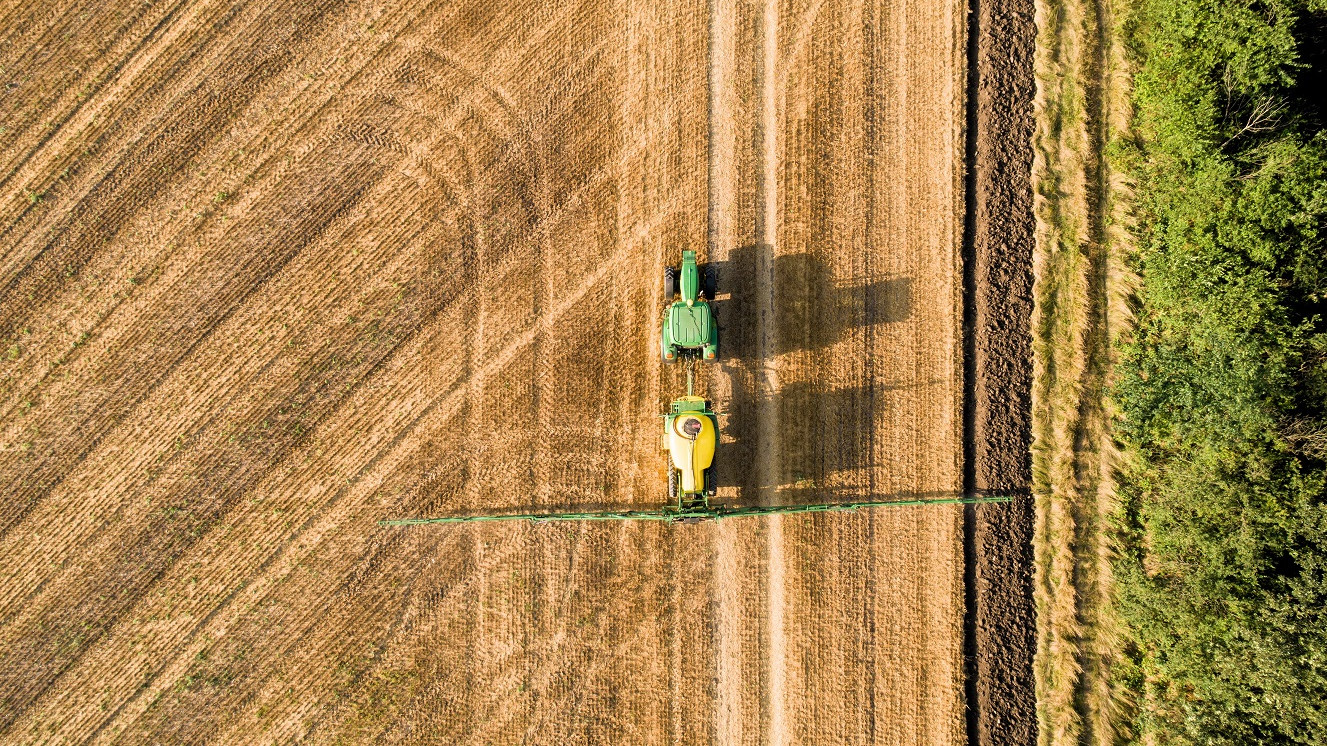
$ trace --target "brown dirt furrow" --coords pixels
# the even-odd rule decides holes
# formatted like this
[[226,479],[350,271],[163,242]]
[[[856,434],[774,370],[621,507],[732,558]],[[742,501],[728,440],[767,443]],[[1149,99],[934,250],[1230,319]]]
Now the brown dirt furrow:
[[[969,47],[968,232],[965,282],[968,287],[965,349],[967,388],[967,488],[982,494],[1027,495],[1030,487],[1031,400],[1032,212],[1033,53],[1035,34],[1033,3],[1022,0],[983,0],[975,3],[969,29],[977,35]],[[1029,498],[1006,504],[986,505],[969,510],[965,527],[971,562],[968,573],[969,679],[968,742],[982,745],[1033,745],[1038,735],[1032,660],[1036,647],[1036,625],[1032,586],[1034,505]]]

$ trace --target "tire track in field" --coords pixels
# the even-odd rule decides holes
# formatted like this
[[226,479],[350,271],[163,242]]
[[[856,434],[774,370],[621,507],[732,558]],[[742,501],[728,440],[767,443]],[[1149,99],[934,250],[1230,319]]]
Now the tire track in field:
[[[708,226],[708,260],[726,261],[737,240],[735,227],[737,186],[735,142],[737,135],[734,123],[737,67],[735,57],[738,6],[734,0],[709,0],[707,72],[708,102]],[[735,526],[732,522],[719,524],[711,534],[709,592],[710,633],[714,640],[713,685],[709,740],[718,743],[740,743],[742,738],[742,674],[739,644],[742,631]],[[717,377],[711,395],[720,400],[732,398],[731,377]],[[665,261],[671,265],[677,258],[669,255]],[[675,395],[665,390],[665,398]]]
[[[197,40],[200,35],[195,27],[192,33],[184,36],[183,40],[166,39],[161,42],[169,50],[172,43],[179,41],[175,46],[180,48],[173,61],[167,56],[165,61],[155,59],[148,63],[134,65],[141,73],[141,69],[160,70],[161,75],[156,78],[147,78],[145,85],[132,89],[126,94],[127,99],[115,108],[116,112],[126,108],[132,115],[140,106],[137,101],[144,101],[141,107],[154,110],[148,118],[153,126],[176,116],[180,105],[178,100],[172,100],[164,109],[154,103],[158,98],[169,98],[159,90],[165,81],[176,84],[176,88],[184,88],[187,93],[175,95],[175,99],[200,99],[209,104],[224,97],[215,95],[218,90],[225,91],[232,82],[218,71],[230,58],[239,57],[246,59],[263,57],[262,53],[298,60],[298,47],[260,34],[247,35],[233,32],[231,36],[252,40],[250,46],[240,49],[235,43],[213,44],[202,43],[190,48],[186,42]],[[95,190],[110,186],[113,191],[122,193],[123,189],[115,190],[114,179],[121,169],[139,166],[161,170],[161,165],[153,163],[140,164],[141,158],[136,148],[138,141],[132,132],[120,138],[121,152],[113,154],[115,162],[114,166],[101,172],[87,188]],[[236,112],[240,116],[252,118],[246,107],[251,109],[254,101],[269,95],[265,93],[274,87],[269,81],[257,89],[247,102],[242,101]],[[211,27],[226,29],[235,22],[241,6],[235,6],[225,17],[211,23]],[[205,140],[205,149],[214,149],[236,129],[233,124],[224,128],[226,133]],[[103,133],[97,139],[97,145],[108,138],[114,142],[114,136],[122,129],[116,121],[109,126],[102,127]],[[264,26],[281,27],[280,23],[267,23],[269,16],[259,16],[255,19],[246,16],[249,22]],[[194,165],[201,163],[215,172],[218,165],[214,162],[209,164],[198,155],[188,162]],[[85,212],[85,204],[90,194],[76,195],[78,211]],[[78,278],[80,274],[73,271],[73,265],[63,265],[67,277]],[[289,65],[285,65],[274,77],[288,77]],[[179,138],[178,128],[163,134],[170,139]],[[189,22],[194,26],[208,27],[209,23],[199,23],[196,18]],[[302,32],[298,26],[277,33]],[[138,78],[146,75],[126,74],[132,83]],[[149,214],[155,211],[145,206],[138,213]],[[212,190],[200,198],[205,202],[213,195]],[[54,233],[58,226],[47,227],[47,234]],[[48,244],[37,247],[44,252],[52,247]],[[101,115],[95,111],[90,113],[94,120]],[[185,27],[189,25],[185,20],[176,26]],[[199,57],[202,62],[189,67]],[[110,105],[103,102],[101,109],[107,109]],[[144,221],[136,220],[140,229]],[[85,120],[84,130],[91,127]],[[233,115],[226,124],[235,121]],[[41,318],[41,314],[35,314],[34,318]],[[103,210],[107,212],[114,214],[114,210]],[[121,225],[120,234],[125,231]],[[48,308],[55,304],[47,303]],[[169,104],[176,104],[173,109]],[[112,201],[109,206],[115,207]],[[108,96],[114,96],[112,91]],[[191,146],[197,143],[187,143]],[[173,217],[176,211],[171,211]],[[185,209],[190,209],[186,204]],[[62,288],[70,283],[65,283]]]
[[[43,32],[39,27],[34,33],[27,33],[33,30],[43,18],[57,17],[61,14],[69,12],[68,7],[75,4],[80,0],[66,0],[61,6],[55,3],[41,4],[18,2],[10,0],[0,7],[0,50],[6,50],[0,56],[0,64],[9,69],[14,61],[22,56],[8,54],[7,50],[23,40]],[[27,16],[21,15],[26,10]]]
[[[16,139],[26,132],[50,105],[51,87],[59,88],[58,83],[82,72],[80,64],[105,54],[105,47],[113,43],[123,27],[110,12],[83,24],[92,2],[73,0],[65,3],[11,3],[11,8],[0,21],[0,67],[6,84],[0,98],[0,112],[7,123],[6,135],[13,130]],[[148,11],[146,7],[132,10],[130,25]],[[85,53],[80,42],[89,42],[93,49]],[[25,8],[32,11],[25,17],[17,17]],[[59,57],[65,64],[52,64]],[[6,177],[13,172],[6,167]],[[1,189],[6,179],[0,179]]]
[[[782,477],[779,412],[778,307],[774,290],[778,227],[778,132],[780,112],[777,71],[779,10],[776,1],[752,6],[711,3],[710,66],[710,259],[733,265],[728,276],[739,283],[729,290],[742,296],[749,319],[730,320],[727,327],[752,338],[729,341],[727,356],[738,355],[738,364],[715,378],[711,394],[716,400],[732,402],[739,392],[751,424],[737,429],[751,437],[748,471],[737,465],[732,473],[744,502],[769,505],[778,502]],[[715,532],[713,575],[716,652],[715,741],[735,744],[755,737],[777,745],[788,741],[786,706],[785,566],[782,518],[762,518],[763,530],[752,533],[753,526],[722,523]],[[744,256],[753,256],[752,267],[738,266],[729,250],[747,235],[754,245],[743,248]],[[737,65],[734,47],[750,45],[751,67]],[[749,214],[740,189],[753,182],[752,208]],[[736,225],[743,215],[754,221],[753,230]],[[739,70],[750,70],[750,90],[748,94]],[[742,587],[753,583],[763,587],[757,596]],[[749,101],[753,111],[743,112],[737,101]]]
[[[776,498],[782,480],[779,398],[773,394],[779,387],[777,362],[773,356],[778,349],[773,262],[778,232],[778,128],[780,103],[776,94],[779,19],[778,0],[765,0],[761,7],[760,30],[761,54],[756,76],[759,99],[758,135],[759,143],[756,231],[762,255],[770,258],[770,267],[756,269],[756,312],[761,320],[756,357],[762,362],[765,403],[757,412],[757,429],[761,442],[755,466],[759,485],[769,485],[770,492],[762,499],[767,504]],[[785,567],[782,515],[767,518],[765,632],[768,643],[765,680],[768,718],[764,741],[775,746],[788,744],[785,681],[786,645],[784,615],[785,603]]]
[[[350,687],[385,648],[406,617],[420,574],[402,578],[396,556],[409,537],[369,528],[370,536],[358,544],[349,571],[317,597],[324,602],[318,613],[294,619],[281,615],[285,634],[273,636],[252,626],[265,626],[273,621],[267,614],[244,619],[214,645],[198,647],[204,657],[174,658],[177,676],[165,676],[173,681],[215,674],[221,668],[207,659],[232,659],[235,646],[251,644],[246,632],[272,641],[265,652],[255,643],[250,653],[269,652],[276,666],[257,668],[220,686],[190,688],[167,703],[154,699],[115,736],[137,742],[198,743],[213,737],[246,699],[273,687],[273,681],[288,681],[285,699],[297,702],[293,714],[302,715],[295,724],[289,716],[269,736],[286,741],[306,738],[318,724],[318,715],[308,710],[322,678],[336,676],[339,688]],[[281,675],[316,655],[324,664],[302,667],[312,674],[296,678]],[[220,741],[234,742],[249,729],[241,728]],[[296,588],[277,589],[281,595],[309,595]],[[280,608],[269,595],[260,603],[274,611]],[[363,654],[365,639],[371,652]],[[276,721],[280,713],[275,711],[271,720]]]
[[[606,270],[587,278],[578,272],[570,282],[562,269],[579,265],[544,250],[545,275],[531,280],[517,269],[528,258],[516,250],[504,259],[485,247],[482,264],[497,271],[492,284],[475,286],[485,294],[485,343],[476,342],[464,361],[446,359],[456,330],[467,325],[458,305],[425,323],[338,401],[328,404],[306,441],[261,442],[248,468],[259,472],[236,499],[264,499],[264,508],[249,508],[235,501],[218,514],[212,526],[236,524],[235,534],[217,527],[186,545],[157,578],[144,585],[129,611],[23,715],[10,737],[26,734],[29,740],[86,737],[86,724],[98,722],[100,740],[115,740],[120,729],[129,728],[122,740],[189,739],[294,741],[298,739],[421,740],[442,733],[472,740],[517,741],[524,734],[566,742],[646,739],[655,699],[642,697],[639,681],[660,667],[637,666],[651,638],[647,598],[660,590],[631,576],[667,572],[667,590],[677,607],[667,669],[677,683],[664,715],[675,735],[714,741],[721,725],[754,742],[778,731],[777,717],[791,740],[810,732],[823,742],[860,740],[879,714],[881,738],[905,741],[945,732],[943,717],[931,719],[934,710],[949,705],[942,687],[948,653],[943,600],[946,551],[941,521],[916,515],[783,520],[783,555],[775,552],[772,538],[736,521],[713,527],[731,533],[725,545],[719,531],[701,527],[699,552],[675,528],[642,535],[639,553],[625,543],[637,534],[588,529],[577,535],[530,535],[516,543],[527,531],[476,529],[455,540],[413,530],[389,537],[371,525],[391,507],[424,506],[431,512],[476,504],[473,498],[486,493],[477,485],[516,486],[527,484],[529,472],[549,478],[535,487],[551,490],[613,478],[596,476],[602,464],[590,458],[585,471],[564,470],[545,453],[530,471],[518,460],[521,478],[508,478],[496,456],[483,459],[448,452],[457,446],[451,432],[481,408],[521,410],[525,370],[557,370],[564,358],[553,346],[574,337],[565,331],[573,323],[611,324],[623,317],[612,302],[606,315],[565,309],[567,316],[546,319],[569,293],[574,304],[592,305],[594,287],[578,283],[610,280],[614,290],[638,294],[641,240],[662,226],[690,220],[681,212],[699,206],[688,189],[671,190],[659,173],[701,165],[685,156],[687,145],[665,142],[637,162],[622,154],[616,181],[585,190],[586,200],[592,203],[628,189],[685,193],[682,205],[661,201],[656,220],[630,228],[620,213],[615,227],[597,232],[566,227],[545,230],[537,239],[595,259],[607,254]],[[167,445],[179,420],[214,431],[232,423],[248,426],[290,398],[281,384],[221,387],[200,379],[199,389],[224,393],[216,405],[235,407],[247,398],[262,399],[240,413],[203,413],[203,394],[186,413],[158,411],[217,366],[216,358],[232,342],[245,371],[262,370],[276,378],[317,372],[317,355],[343,348],[339,339],[264,369],[267,358],[246,349],[231,331],[206,340],[170,377],[169,386],[147,392],[94,449],[95,457],[71,468],[77,477],[61,483],[60,494],[79,500],[75,487],[83,481],[103,489],[105,502],[119,500],[110,487],[121,485],[125,496],[142,497],[132,485],[149,484],[154,495],[193,496],[179,479],[195,471],[221,484],[233,468],[207,455],[182,459],[169,476],[146,479],[127,473],[92,479],[97,464],[115,462],[115,448]],[[910,409],[924,418],[944,395],[941,389],[901,402],[868,379],[867,390],[844,400],[871,406],[873,414],[847,424],[883,428],[866,452],[868,468],[846,470],[843,479],[890,488],[898,481],[932,479],[937,459],[915,451],[934,446],[934,438],[921,432],[929,425],[915,418],[900,425]],[[479,58],[474,67],[490,78],[511,63],[532,71],[554,68],[585,48],[573,34],[549,34],[522,16],[548,17],[543,8],[474,7],[457,10],[467,19],[480,18],[483,28],[458,30],[448,19],[417,33],[417,39],[499,38],[509,40],[514,55]],[[927,366],[940,335],[931,327],[908,330],[914,339],[895,345],[901,334],[881,331],[878,349],[851,344],[832,352],[836,382],[860,373],[859,359],[889,353],[889,360],[870,362],[901,374],[888,380],[912,380]],[[896,139],[895,147],[915,162],[900,161],[892,175],[901,186],[894,231],[924,236],[938,220],[923,197],[930,188],[924,132],[908,119],[909,136]],[[517,411],[513,417],[494,421],[512,427],[478,446],[495,455],[562,442],[569,432],[559,424],[522,429],[530,414]],[[820,29],[807,46],[819,69],[835,70],[856,51],[836,37],[857,38],[862,32],[849,9],[839,25]],[[794,157],[823,158],[826,172],[852,171],[858,152],[849,143],[857,131],[850,128],[815,142],[815,150]],[[856,207],[825,219],[824,255],[856,259]],[[359,120],[349,123],[357,137],[395,152],[387,158],[401,170],[428,172],[428,163],[396,148],[388,131]],[[733,198],[741,207],[718,217],[746,224],[753,168],[728,162]],[[718,699],[716,644],[727,644],[729,699],[733,716],[726,724],[705,705]],[[556,173],[564,159],[575,160],[582,147],[574,136],[558,140],[543,131],[545,168]],[[602,428],[622,421],[632,428],[631,408],[623,400],[620,407],[589,406],[587,427]],[[828,424],[830,407],[811,395],[783,400],[782,412],[808,410],[806,423]],[[745,117],[757,118],[744,98],[734,115],[742,125],[727,124],[731,143],[742,129],[743,157],[761,162]],[[899,54],[899,74],[923,79],[933,53],[923,37],[916,54]],[[859,90],[846,85],[831,92],[815,119],[834,119],[838,106],[851,107]],[[652,30],[640,53],[659,66],[670,66],[663,49],[672,47],[671,35]],[[95,523],[82,515],[77,522],[25,519],[18,531],[50,526],[66,538]],[[534,320],[522,313],[502,314],[502,308],[526,309],[525,288],[542,289],[551,304]],[[393,220],[387,218],[347,235],[349,241],[382,241],[382,233],[396,235]],[[812,370],[801,363],[816,355],[795,351],[786,362],[781,391]],[[584,391],[554,382],[542,385],[543,413],[556,412],[555,397],[583,395]],[[620,472],[638,478],[640,498],[659,493],[657,480],[650,480],[652,460]],[[777,684],[773,634],[787,625],[786,680]],[[923,250],[923,238],[880,245],[880,260]],[[547,101],[590,100],[550,75]],[[226,321],[232,327],[272,296],[271,283]],[[879,621],[882,631],[897,621],[899,640],[867,638],[856,629]],[[94,262],[106,262],[119,245],[135,240],[133,221],[127,222],[111,247],[94,255]],[[791,450],[773,455],[779,473],[799,458],[816,464],[821,455],[803,457]],[[93,402],[93,397],[57,399],[72,388],[53,379],[49,394],[60,404]],[[779,284],[774,312],[785,313],[797,292]],[[443,475],[424,485],[422,474],[446,474],[464,472],[461,487],[454,490]],[[651,125],[651,129],[685,131],[670,112]],[[591,651],[596,644],[606,647],[613,665],[593,666]],[[557,620],[597,613],[584,632]],[[197,233],[201,241],[222,240],[231,235],[214,225]],[[791,228],[778,225],[779,250],[788,253],[802,248],[784,236]],[[97,371],[96,358],[83,351],[75,375]],[[935,655],[919,663],[911,645],[936,643]],[[374,100],[383,105],[401,94],[389,80]],[[584,252],[584,245],[596,246],[617,231],[613,252]],[[587,23],[580,18],[603,10],[588,6],[571,12],[570,26]],[[845,176],[836,188],[836,200],[858,188],[859,183]],[[736,569],[725,578],[712,561],[721,548],[728,553],[724,566]],[[695,245],[676,229],[668,235],[670,255],[680,244]],[[630,366],[639,354],[614,352],[611,365]],[[288,510],[290,525],[267,515],[266,504]],[[528,109],[524,115],[539,123],[556,105]],[[59,286],[62,302],[83,291],[77,282]],[[599,222],[604,215],[591,209],[570,213],[586,222]],[[662,94],[650,90],[641,109],[669,96],[674,92],[664,86]],[[783,583],[773,583],[775,557],[787,561]],[[525,495],[493,490],[494,502],[511,503]],[[170,296],[151,285],[152,292],[134,302],[153,309],[148,300]],[[471,172],[502,171],[509,166],[487,164],[475,160]],[[724,613],[737,630],[731,636],[716,632]],[[639,346],[645,334],[625,333],[622,348]],[[523,587],[506,577],[514,569],[536,584]],[[678,553],[655,566],[635,568],[633,562],[654,562],[671,549]],[[48,496],[43,515],[57,515],[62,504]],[[780,136],[792,141],[799,135],[792,124],[780,125]],[[552,355],[553,363],[531,362],[536,347]],[[828,561],[804,573],[801,563],[824,555]],[[199,592],[191,591],[190,575],[204,566]],[[522,611],[521,603],[536,603],[550,598],[546,610]],[[931,271],[927,262],[904,258],[911,270]],[[449,80],[438,84],[440,105],[447,106]],[[319,290],[308,293],[309,304],[335,297]],[[711,247],[711,259],[721,258],[733,242]],[[435,72],[430,68],[398,73],[415,79]],[[792,332],[777,337],[776,349],[799,337]],[[85,600],[74,593],[50,594],[77,604]],[[115,688],[114,696],[100,694],[96,688],[102,681]],[[238,667],[240,677],[226,687],[228,667]],[[724,611],[713,604],[728,592],[732,602]],[[770,617],[786,603],[789,610],[782,623]],[[880,589],[861,585],[863,567]],[[488,368],[490,349],[506,363]],[[54,583],[74,583],[79,573],[56,571],[68,576]],[[897,35],[894,16],[880,28]],[[499,391],[507,383],[515,384],[516,393],[504,396]],[[107,335],[104,345],[136,337]],[[620,384],[620,377],[609,368],[608,386]],[[181,194],[194,185],[185,180],[172,190]],[[138,454],[124,454],[127,468],[137,463]],[[741,34],[758,34],[759,24],[750,24]],[[130,361],[130,356],[118,355],[107,366]],[[390,180],[373,180],[372,189],[383,189]],[[854,442],[844,446],[856,454],[865,449]],[[543,328],[527,339],[529,323]],[[916,702],[925,696],[936,699],[929,707]],[[654,203],[643,199],[644,212],[654,212]],[[286,137],[292,141],[306,136],[297,130]],[[230,655],[249,655],[242,662],[231,662]],[[796,432],[813,430],[812,424],[799,424]],[[779,435],[785,441],[798,441],[788,431]],[[785,583],[783,603],[773,599]],[[180,253],[173,261],[185,262],[192,254]],[[379,204],[376,196],[363,199],[362,204]],[[797,194],[778,182],[779,193]],[[648,320],[648,335],[655,334],[654,319]],[[779,69],[779,81],[790,76],[788,69]],[[748,64],[744,47],[737,64]],[[563,492],[540,492],[562,500]],[[692,140],[704,142],[699,126]],[[599,47],[614,48],[612,36]],[[725,235],[738,234],[732,221]],[[574,366],[579,376],[593,369]],[[596,120],[587,120],[587,130],[599,126]],[[878,529],[879,547],[869,541]],[[98,711],[99,700],[113,712]],[[52,404],[42,412],[60,414]],[[410,583],[409,597],[398,591]],[[687,73],[669,72],[672,81]],[[635,393],[614,392],[624,400]],[[154,429],[141,436],[136,427]],[[922,118],[931,110],[922,102]],[[381,20],[368,15],[363,24]],[[321,241],[335,241],[331,231]],[[933,584],[936,598],[926,596]],[[590,356],[600,347],[583,349]]]
[[[124,151],[115,157],[120,167],[132,154],[132,133],[125,134],[116,115],[126,110],[125,118],[148,106],[155,111],[150,118],[154,123],[160,119],[160,107],[142,101],[150,101],[159,85],[151,84],[145,89],[131,87],[144,76],[144,71],[165,68],[164,78],[174,80],[181,75],[180,66],[197,55],[199,48],[188,48],[188,42],[198,40],[197,28],[191,33],[183,33],[192,26],[209,26],[209,19],[189,15],[181,19],[157,39],[150,50],[139,56],[121,59],[114,71],[114,78],[101,87],[88,99],[89,105],[79,109],[76,123],[51,133],[53,138],[61,138],[46,150],[63,151],[49,154],[48,161],[69,163],[77,180],[82,162],[97,157],[92,151],[101,149],[105,141],[114,141],[118,134]],[[105,186],[108,176],[117,172],[109,167],[91,181],[81,194],[68,183],[54,201],[68,199],[77,204],[88,196],[86,190]],[[8,285],[24,268],[18,264],[31,265],[34,255],[16,264],[6,257],[4,274]],[[81,138],[88,143],[81,158],[72,154]],[[47,235],[55,233],[59,219],[58,214],[45,229]],[[21,221],[4,221],[4,231],[8,235]],[[13,246],[20,247],[25,239],[21,236],[13,241]],[[33,226],[25,235],[33,233],[42,226]],[[40,243],[36,248],[43,251],[50,246]],[[52,200],[44,200],[40,204],[47,205]],[[34,318],[42,318],[34,309]],[[228,18],[215,24],[228,23]]]
[[[780,380],[782,478],[810,484],[785,490],[784,499],[834,499],[836,489],[861,496],[945,490],[955,443],[946,430],[953,379],[948,352],[952,258],[946,255],[950,213],[949,123],[934,105],[954,69],[947,55],[949,9],[832,1],[795,3],[782,18],[778,75],[780,96],[780,219],[775,256]],[[784,719],[788,740],[824,743],[953,741],[955,736],[952,668],[953,614],[950,510],[897,509],[866,514],[784,517],[786,659]],[[887,278],[905,278],[901,286],[928,289],[905,296],[906,313],[899,314]],[[763,733],[773,732],[773,711]]]
[[[865,726],[871,741],[875,741],[882,727],[878,713],[879,623],[879,563],[872,558],[865,562],[866,572],[862,605],[863,658],[869,661],[865,685],[868,710]],[[880,142],[878,129],[880,116],[878,97],[868,93],[863,113],[865,142],[865,170],[866,191],[864,225],[865,249],[862,262],[863,274],[867,278],[875,276],[877,247],[876,234],[879,217],[877,161]],[[866,61],[864,85],[869,93],[881,89],[879,51],[876,30],[879,20],[873,6],[868,5],[863,9],[862,30]],[[865,395],[866,422],[875,424],[877,403],[875,355],[866,355],[863,364],[863,377],[868,384]],[[863,299],[863,309],[867,322],[863,330],[863,341],[869,351],[877,348],[876,327],[870,322],[883,316],[885,311],[873,295]],[[866,516],[866,546],[873,548],[878,545],[876,516],[872,513]],[[866,427],[864,448],[873,461],[878,451],[875,426]],[[877,468],[868,468],[867,473],[867,494],[874,495],[885,490],[878,483]]]
[[[657,412],[676,391],[676,374],[661,363],[657,343],[660,267],[676,262],[679,248],[705,248],[708,229],[707,102],[709,9],[703,0],[687,2],[633,8],[627,47],[631,52],[624,115],[631,133],[638,157],[620,159],[620,182],[626,199],[620,221],[627,226],[647,218],[649,223],[623,231],[627,240],[643,238],[647,247],[626,285],[634,310],[625,328],[632,330],[632,347],[643,348],[634,359],[652,372],[639,386],[639,400],[622,402],[636,419],[624,434],[626,489],[619,499],[629,504],[658,505],[665,501],[664,459],[659,450]],[[708,531],[699,539],[663,527],[634,551],[620,553],[647,576],[660,575],[656,612],[644,612],[658,632],[658,647],[635,650],[632,681],[658,682],[658,687],[635,699],[640,714],[626,731],[645,743],[687,743],[713,741],[715,719],[707,703],[714,700],[715,637],[712,633],[712,540]],[[682,198],[669,212],[668,203],[674,196]]]
[[[611,628],[592,641],[577,641],[588,655],[584,667],[563,664],[575,674],[575,679],[559,683],[567,691],[543,707],[543,714],[525,729],[526,743],[571,743],[582,739],[591,742],[604,742],[618,733],[626,732],[632,724],[601,709],[592,709],[593,717],[585,719],[584,731],[578,732],[571,729],[566,717],[566,712],[584,712],[600,701],[604,689],[613,685],[620,676],[619,666],[628,665],[631,651],[651,639],[653,630],[649,625],[633,624],[630,629]],[[642,586],[628,586],[619,593],[602,594],[591,609],[592,613],[612,616],[616,610],[629,624],[638,614],[622,613],[624,608],[608,609],[613,597],[633,599],[636,605],[642,604]],[[587,584],[593,587],[607,588],[627,584],[611,582],[616,578],[612,572],[578,578],[571,576],[564,579],[567,584]]]
[[[408,621],[407,617],[414,608],[415,589],[422,575],[416,574],[409,578],[403,590],[380,564],[377,568],[370,566],[370,571],[377,570],[376,575],[388,581],[384,596],[389,600],[396,600],[396,610],[382,632],[374,636],[375,642],[371,643],[367,661],[356,667],[352,666],[348,680],[337,685],[337,691],[351,691],[358,687],[367,675],[377,668],[390,644],[399,634]],[[326,710],[318,710],[302,722],[301,738],[315,737],[326,721]],[[363,577],[350,577],[336,595],[341,598],[349,595],[351,581],[361,587],[364,583]],[[199,723],[194,721],[196,737],[205,740],[214,730],[209,728],[198,728]],[[361,616],[355,615],[356,628],[362,628]],[[320,629],[325,632],[329,626],[319,620]],[[326,651],[329,646],[315,646],[314,650]],[[355,596],[362,597],[363,592],[356,587]],[[406,543],[403,538],[394,543],[398,546]],[[160,729],[151,731],[154,736],[160,735]],[[386,554],[386,549],[380,549],[378,554]],[[343,642],[343,650],[347,652],[349,648]],[[307,635],[297,641],[305,642]],[[383,606],[392,607],[389,602]]]
[[[563,742],[572,723],[564,717],[547,723],[547,713],[583,711],[577,699],[589,688],[583,684],[593,675],[591,668],[567,665],[566,656],[578,657],[594,627],[582,629],[579,622],[588,615],[599,619],[606,601],[598,594],[585,599],[581,588],[605,588],[614,576],[610,555],[592,548],[605,532],[582,529],[560,540],[538,540],[520,563],[519,576],[526,589],[527,612],[507,615],[506,633],[513,636],[510,660],[494,672],[499,681],[524,662],[516,695],[489,688],[466,693],[466,707],[481,721],[490,720],[489,712],[512,720],[499,740],[519,734],[522,719],[526,742]],[[611,398],[584,395],[584,382],[599,379],[603,387],[626,399],[631,389],[616,384],[619,373],[639,367],[631,359],[619,365],[619,355],[638,356],[640,351],[615,344],[607,333],[585,339],[584,329],[612,329],[616,303],[602,297],[569,309],[567,317],[531,348],[535,374],[531,400],[531,498],[537,506],[557,509],[601,502],[613,492],[617,472],[604,444],[623,428],[614,424]],[[621,156],[622,109],[611,75],[618,70],[618,53],[603,42],[614,34],[607,14],[579,20],[568,31],[578,52],[576,62],[553,72],[544,84],[561,104],[543,119],[546,130],[557,133],[550,150],[577,153],[562,169],[541,168],[536,199],[542,201],[574,185],[600,182],[598,174],[611,174]],[[554,280],[549,286],[537,280],[532,311],[538,315],[562,277],[574,277],[614,254],[625,242],[619,232],[620,174],[586,193],[581,219],[553,226],[537,241],[536,276]],[[538,601],[537,593],[576,597],[565,615],[545,613]],[[572,256],[548,249],[559,246],[584,246]],[[496,639],[481,627],[475,631],[482,641]],[[575,402],[575,421],[567,421],[568,402]],[[618,696],[632,698],[631,686],[625,684]],[[616,641],[603,640],[598,648],[612,650]],[[490,645],[476,645],[487,657]],[[504,695],[507,706],[494,706]]]
[[[427,597],[402,608],[397,633],[383,636],[384,650],[371,664],[355,672],[355,679],[343,687],[336,687],[353,697],[362,682],[380,674],[393,663],[392,654],[404,656],[429,646],[419,644],[419,626],[436,626],[438,617],[448,614],[453,606],[467,604],[489,577],[499,575],[501,570],[521,562],[527,557],[531,539],[531,531],[521,531],[514,541],[503,543],[499,551],[488,553],[473,566],[452,568],[451,583],[440,583],[432,572],[429,578],[438,588]],[[345,739],[344,729],[347,706],[339,701],[327,711],[320,711],[295,735],[314,738],[320,729],[331,732],[337,738]],[[398,576],[408,574],[415,558],[405,553],[392,565],[379,572],[380,579],[389,586],[394,585]],[[394,726],[409,735],[413,729],[399,721],[379,724],[375,737],[380,739]],[[315,700],[320,693],[315,686],[304,688],[304,698]],[[506,693],[490,687],[488,697],[495,698]],[[361,731],[350,740],[365,741],[369,735]],[[330,646],[316,643],[305,647],[324,651]],[[404,535],[393,542],[398,547],[403,547],[405,540]],[[436,535],[430,539],[434,543],[444,543],[444,539]],[[435,555],[460,555],[464,552],[454,551]],[[419,711],[413,706],[406,711],[412,713]],[[457,539],[446,543],[461,544]]]

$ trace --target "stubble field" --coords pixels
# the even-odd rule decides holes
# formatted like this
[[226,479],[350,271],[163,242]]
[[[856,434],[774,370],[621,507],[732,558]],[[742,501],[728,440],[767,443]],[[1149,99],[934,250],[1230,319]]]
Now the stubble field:
[[380,527],[378,519],[468,512],[655,507],[666,499],[658,413],[684,386],[680,367],[663,366],[657,345],[662,267],[690,247],[718,266],[722,361],[701,368],[700,386],[723,415],[719,500],[737,505],[955,496],[963,490],[962,290],[965,14],[963,3],[767,2],[425,3],[290,2],[7,2],[0,32],[0,674],[0,740],[15,743],[371,742],[518,743],[965,743],[963,510],[952,505],[675,526],[641,523]]

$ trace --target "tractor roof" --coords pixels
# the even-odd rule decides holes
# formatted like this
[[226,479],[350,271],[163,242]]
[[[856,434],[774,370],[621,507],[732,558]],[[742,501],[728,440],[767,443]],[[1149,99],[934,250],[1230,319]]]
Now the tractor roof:
[[700,347],[706,344],[710,338],[710,325],[714,322],[709,304],[699,299],[694,305],[689,306],[682,302],[675,302],[670,308],[666,321],[670,326],[671,337],[675,344],[682,347]]

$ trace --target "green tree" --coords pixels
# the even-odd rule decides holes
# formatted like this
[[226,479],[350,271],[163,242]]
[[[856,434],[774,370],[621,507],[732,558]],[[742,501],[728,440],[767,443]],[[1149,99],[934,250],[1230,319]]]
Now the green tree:
[[1135,80],[1136,140],[1116,153],[1136,181],[1137,294],[1135,330],[1123,349],[1115,393],[1123,415],[1118,432],[1131,457],[1121,480],[1120,557],[1116,564],[1123,616],[1131,636],[1131,667],[1124,671],[1139,692],[1135,734],[1152,733],[1163,743],[1260,744],[1327,743],[1327,355],[1327,246],[1327,143],[1311,86],[1320,71],[1302,50],[1322,47],[1324,2],[1203,2],[1196,0],[1144,0],[1130,21],[1130,43],[1138,66]]

